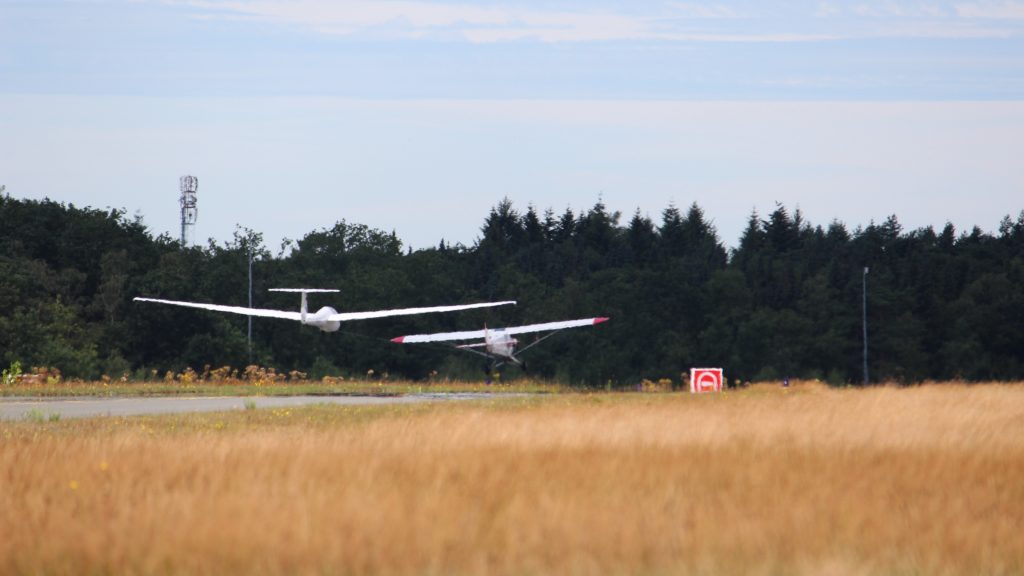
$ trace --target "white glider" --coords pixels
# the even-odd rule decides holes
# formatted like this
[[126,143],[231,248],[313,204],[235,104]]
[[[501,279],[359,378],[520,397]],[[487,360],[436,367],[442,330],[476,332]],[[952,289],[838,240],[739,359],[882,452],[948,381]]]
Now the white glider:
[[[483,342],[459,345],[455,347],[482,355],[493,360],[496,367],[508,361],[521,366],[524,364],[516,355],[517,339],[512,336],[519,334],[543,332],[551,332],[517,352],[521,354],[557,332],[565,329],[595,325],[608,321],[607,317],[592,318],[552,322],[512,327],[471,331],[441,333],[403,336],[392,339],[392,342],[405,344],[458,341],[483,339]],[[484,348],[484,351],[474,350],[474,348]]]
[[136,297],[135,301],[157,303],[252,316],[284,319],[298,321],[305,325],[314,326],[325,332],[333,332],[339,330],[341,322],[367,319],[465,310],[515,304],[515,301],[506,301],[444,306],[424,307],[358,312],[349,312],[339,313],[333,307],[325,306],[314,313],[307,313],[307,293],[336,293],[340,290],[326,289],[281,288],[269,290],[275,292],[296,292],[301,294],[301,305],[299,311],[289,311],[178,301]]

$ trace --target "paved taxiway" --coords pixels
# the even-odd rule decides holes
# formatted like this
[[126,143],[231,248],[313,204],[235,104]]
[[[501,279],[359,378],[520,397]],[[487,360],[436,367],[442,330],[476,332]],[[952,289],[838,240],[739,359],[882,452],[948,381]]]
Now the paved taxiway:
[[489,398],[496,395],[477,393],[436,393],[387,397],[375,396],[301,396],[279,397],[154,397],[110,398],[57,398],[51,399],[29,398],[0,398],[0,420],[11,420],[24,419],[31,415],[45,419],[57,414],[61,418],[76,418],[106,416],[120,416],[241,410],[245,408],[246,401],[254,401],[256,408],[270,408],[289,407],[318,404],[359,405],[400,404]]

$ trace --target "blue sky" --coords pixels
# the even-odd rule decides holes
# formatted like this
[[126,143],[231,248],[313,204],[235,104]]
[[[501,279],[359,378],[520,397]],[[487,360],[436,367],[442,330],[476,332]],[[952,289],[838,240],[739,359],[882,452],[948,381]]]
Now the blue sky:
[[804,2],[532,2],[107,0],[0,2],[0,181],[14,197],[42,198],[140,212],[155,233],[177,231],[177,181],[186,172],[200,177],[198,238],[229,239],[236,223],[265,233],[268,247],[342,219],[391,230],[417,249],[445,240],[472,244],[487,210],[505,195],[521,207],[585,210],[600,198],[629,216],[635,208],[656,218],[667,204],[701,203],[726,244],[733,246],[752,208],[766,214],[778,201],[800,209],[815,224],[841,219],[852,227],[895,213],[907,227],[952,223],[994,230],[1002,216],[1024,210],[1024,169],[1018,159],[1024,127],[1024,0]]

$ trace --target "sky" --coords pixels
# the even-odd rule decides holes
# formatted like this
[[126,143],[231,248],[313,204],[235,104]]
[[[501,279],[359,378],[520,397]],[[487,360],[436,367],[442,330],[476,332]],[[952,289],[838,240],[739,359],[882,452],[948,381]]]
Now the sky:
[[238,225],[263,233],[268,249],[343,220],[391,231],[414,249],[458,242],[472,246],[489,209],[507,196],[519,210],[585,211],[600,201],[627,221],[637,209],[657,222],[666,206],[700,204],[727,246],[735,246],[753,210],[766,217],[779,202],[817,225],[839,220],[854,228],[895,214],[906,229],[946,224],[995,232],[1002,217],[1024,211],[1024,0],[721,1],[439,2],[420,0],[0,0],[0,183],[13,198],[45,199],[139,214],[154,234],[179,235],[179,176],[199,177],[196,240],[229,241]]

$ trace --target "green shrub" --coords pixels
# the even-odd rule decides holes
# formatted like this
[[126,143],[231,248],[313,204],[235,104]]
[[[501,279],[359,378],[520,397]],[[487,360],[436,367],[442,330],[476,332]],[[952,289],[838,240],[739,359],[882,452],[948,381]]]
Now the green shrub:
[[0,375],[0,383],[7,385],[15,384],[22,374],[22,368],[19,361],[13,361],[8,369],[4,369]]

